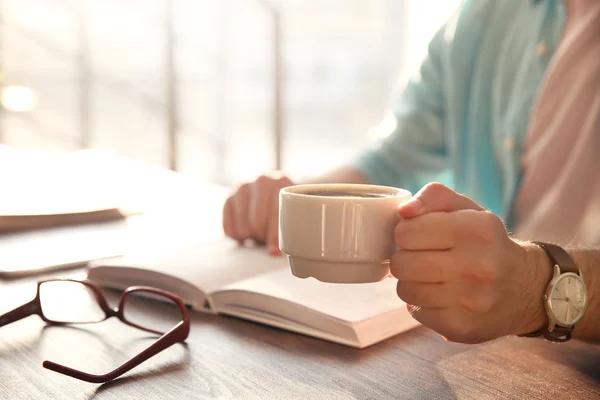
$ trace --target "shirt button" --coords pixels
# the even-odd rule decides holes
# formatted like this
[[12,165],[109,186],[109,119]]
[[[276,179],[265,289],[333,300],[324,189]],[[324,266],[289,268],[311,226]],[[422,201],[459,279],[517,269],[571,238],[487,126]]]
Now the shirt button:
[[545,42],[539,42],[536,46],[536,52],[538,56],[543,56],[547,55],[548,49],[548,48]]
[[511,138],[508,138],[504,140],[504,146],[507,151],[512,151],[515,149],[516,145],[516,144],[515,140]]

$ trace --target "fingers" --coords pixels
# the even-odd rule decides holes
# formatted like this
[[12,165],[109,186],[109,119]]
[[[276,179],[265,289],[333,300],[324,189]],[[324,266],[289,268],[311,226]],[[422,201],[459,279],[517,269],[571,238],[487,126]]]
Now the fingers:
[[273,200],[276,182],[264,176],[260,176],[256,181],[251,184],[250,189],[249,221],[251,226],[252,236],[254,239],[261,243],[265,243],[268,227],[268,225],[271,218],[271,210],[273,207]]
[[243,241],[252,238],[252,231],[250,223],[249,214],[250,192],[250,183],[243,183],[238,189],[237,193],[233,196],[232,201],[235,221],[234,223],[236,235],[236,239],[239,241]]
[[233,206],[233,200],[230,196],[226,201],[223,207],[223,211],[222,222],[223,230],[226,236],[231,237],[229,238],[237,239],[235,228],[235,221]]
[[449,212],[468,209],[481,211],[484,209],[464,195],[459,194],[439,183],[430,183],[424,187],[407,202],[400,205],[399,210],[400,215],[404,218],[413,218],[425,214],[435,212]]
[[501,220],[491,212],[467,209],[453,212],[435,212],[423,215],[417,218],[401,219],[396,226],[394,234],[396,243],[400,248],[407,250],[445,250],[454,248],[458,246],[473,245],[477,243],[489,242],[498,234],[506,232]]
[[401,248],[407,250],[443,250],[453,248],[457,240],[456,236],[460,227],[460,219],[458,213],[430,213],[414,219],[406,219],[400,220],[396,226],[394,234],[396,244]]
[[408,219],[400,220],[396,226],[394,234],[396,244],[401,248],[407,250],[443,250],[453,248],[456,243],[456,236],[459,222],[456,213],[430,213],[414,219]]
[[493,245],[510,240],[504,224],[501,219],[490,211],[479,211],[469,209],[446,213],[435,212],[411,219],[401,219],[396,226],[394,234],[396,243],[400,248],[408,250],[444,250],[459,247],[479,248],[483,245],[487,246]]
[[438,309],[450,307],[453,303],[453,297],[448,283],[424,283],[406,282],[398,281],[397,286],[397,294],[402,300],[408,304],[429,309]]
[[267,244],[272,254],[279,254],[278,241],[278,198],[280,189],[293,183],[285,176],[261,176],[254,182],[241,184],[238,189],[225,203],[223,209],[223,229],[226,235],[241,242],[250,239],[262,244]]
[[399,250],[391,257],[390,264],[390,271],[394,277],[403,282],[411,282],[434,283],[447,282],[454,278],[458,272],[457,269],[456,258],[451,256],[453,250],[431,251],[411,251]]

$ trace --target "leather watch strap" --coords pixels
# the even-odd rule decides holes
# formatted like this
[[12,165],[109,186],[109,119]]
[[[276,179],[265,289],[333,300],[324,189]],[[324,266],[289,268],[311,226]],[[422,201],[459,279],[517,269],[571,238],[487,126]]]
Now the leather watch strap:
[[555,342],[565,342],[571,339],[573,328],[562,327],[556,324],[552,332],[548,331],[547,328],[542,330],[541,332],[546,339]]
[[559,246],[553,244],[541,242],[532,242],[538,245],[544,249],[554,265],[559,265],[561,272],[569,272],[579,274],[579,269],[573,260],[565,250]]

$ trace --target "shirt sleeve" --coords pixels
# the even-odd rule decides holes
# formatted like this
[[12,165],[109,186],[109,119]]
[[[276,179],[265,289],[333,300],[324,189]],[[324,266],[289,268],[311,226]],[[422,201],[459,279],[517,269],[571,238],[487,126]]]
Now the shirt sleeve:
[[352,160],[350,166],[361,172],[368,180],[374,184],[402,187],[414,193],[431,180],[444,181],[441,175],[448,167],[446,138],[444,132],[445,113],[444,104],[445,91],[444,86],[444,66],[443,59],[447,42],[444,36],[445,27],[441,27],[429,43],[426,57],[418,70],[392,105],[391,109],[396,126],[392,132]]

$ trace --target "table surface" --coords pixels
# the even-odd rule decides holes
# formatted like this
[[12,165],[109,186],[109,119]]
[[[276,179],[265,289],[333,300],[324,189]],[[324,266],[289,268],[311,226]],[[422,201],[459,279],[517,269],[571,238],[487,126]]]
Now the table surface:
[[[365,349],[359,350],[249,322],[228,317],[193,313],[191,333],[185,345],[175,345],[114,381],[103,385],[84,383],[42,368],[42,361],[51,360],[93,373],[105,373],[119,365],[151,343],[152,338],[114,319],[82,328],[47,326],[36,315],[1,328],[0,341],[0,399],[117,399],[134,398],[157,399],[202,399],[225,398],[266,399],[314,398],[323,399],[453,399],[457,398],[482,399],[587,399],[600,398],[600,347],[575,340],[566,344],[553,344],[538,339],[506,338],[479,345],[464,345],[447,342],[426,327],[420,327]],[[0,284],[0,313],[31,299],[36,291],[33,277]],[[86,271],[78,270],[59,275],[82,278]]]
[[[85,383],[45,369],[41,365],[44,360],[50,360],[92,373],[105,373],[126,361],[156,339],[113,319],[84,327],[47,326],[36,315],[0,328],[0,399],[125,399],[130,398],[161,399],[210,399],[217,398],[272,399],[314,398],[323,399],[526,399],[600,399],[600,346],[576,341],[558,345],[539,339],[510,337],[478,345],[463,345],[444,341],[440,336],[424,327],[417,328],[365,349],[359,350],[231,317],[193,313],[191,333],[185,345],[175,345],[116,380],[103,385]],[[40,275],[0,281],[0,314],[31,300],[35,294],[35,284]],[[190,230],[184,230],[191,238],[208,239],[217,230],[218,216],[210,207],[197,207],[207,212],[201,218],[203,229],[192,229],[199,225],[194,218],[186,218]],[[85,268],[56,272],[47,276],[85,278]],[[162,218],[161,233],[172,240],[172,231]],[[149,304],[138,304],[142,311]]]

